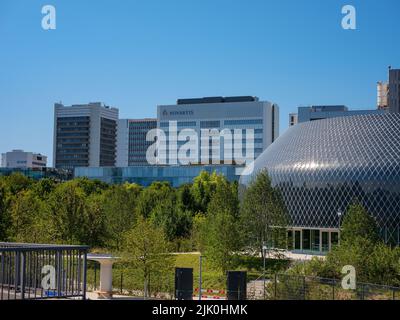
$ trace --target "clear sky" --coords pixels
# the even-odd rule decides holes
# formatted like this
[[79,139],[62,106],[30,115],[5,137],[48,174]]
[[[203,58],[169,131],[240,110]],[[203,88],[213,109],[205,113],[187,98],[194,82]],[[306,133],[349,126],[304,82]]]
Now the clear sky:
[[[396,0],[182,0],[85,0],[45,0],[0,0],[0,153],[18,148],[43,153],[49,156],[51,165],[53,130],[53,103],[61,100],[65,105],[100,101],[120,109],[120,118],[155,117],[157,104],[172,104],[179,98],[224,95],[252,95],[280,104],[281,134],[287,128],[288,113],[296,111],[297,106],[311,104],[345,104],[354,109],[374,108],[376,104],[376,81],[387,79],[387,66],[400,67],[400,1]],[[57,29],[46,31],[41,28],[42,6],[48,4],[55,5],[57,15]],[[341,8],[347,4],[355,6],[357,13],[357,30],[343,30]]]

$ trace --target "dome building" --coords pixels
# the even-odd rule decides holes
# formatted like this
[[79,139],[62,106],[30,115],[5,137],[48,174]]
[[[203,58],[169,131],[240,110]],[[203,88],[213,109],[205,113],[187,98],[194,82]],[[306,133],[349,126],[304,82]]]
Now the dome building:
[[291,127],[260,155],[255,161],[252,173],[241,177],[240,184],[246,186],[262,170],[266,169],[272,181],[272,185],[280,191],[289,216],[290,226],[288,233],[288,249],[299,251],[323,252],[328,250],[339,241],[339,231],[341,222],[349,205],[355,201],[360,202],[375,219],[380,229],[382,237],[387,243],[400,245],[400,114],[384,114],[341,117],[302,123]]

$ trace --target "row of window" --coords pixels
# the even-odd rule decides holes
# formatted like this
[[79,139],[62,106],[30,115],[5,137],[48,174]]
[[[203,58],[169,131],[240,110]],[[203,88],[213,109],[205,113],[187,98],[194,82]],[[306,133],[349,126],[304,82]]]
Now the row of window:
[[[239,120],[226,120],[224,121],[224,125],[230,126],[235,125],[262,125],[263,123],[263,119],[241,119]],[[220,127],[220,121],[200,121],[200,128],[216,128]],[[178,127],[192,127],[197,126],[197,125],[196,121],[178,121],[177,124]],[[161,128],[168,127],[170,122],[161,122],[160,125]]]
[[76,137],[80,136],[89,137],[89,133],[88,131],[86,132],[64,132],[58,133],[58,137]]
[[235,125],[252,125],[263,124],[263,120],[261,119],[248,119],[246,120],[225,120],[224,123],[226,125],[230,125],[228,126]]
[[58,116],[57,121],[90,121],[90,117],[84,116],[80,116],[82,117],[59,117]]

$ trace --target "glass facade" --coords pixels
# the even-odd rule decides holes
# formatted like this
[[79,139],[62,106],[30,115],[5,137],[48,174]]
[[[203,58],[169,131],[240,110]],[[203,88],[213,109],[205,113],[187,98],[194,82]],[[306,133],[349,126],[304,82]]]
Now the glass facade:
[[100,138],[100,166],[114,166],[116,157],[116,144],[117,124],[115,120],[108,119],[101,117]]
[[178,187],[183,184],[192,183],[194,178],[198,176],[202,171],[206,171],[210,173],[215,172],[223,175],[230,181],[238,181],[240,176],[236,174],[236,169],[239,166],[217,165],[212,165],[208,166],[143,166],[119,168],[102,167],[98,168],[91,167],[87,168],[83,167],[79,168],[75,168],[75,177],[87,177],[90,179],[96,179],[107,183],[116,184],[127,182],[134,183],[144,186],[149,186],[151,183],[159,181],[165,181],[170,183],[174,187]]
[[258,172],[265,169],[270,175],[273,186],[280,191],[290,219],[290,226],[295,230],[287,237],[293,239],[291,244],[296,250],[317,251],[325,251],[339,243],[340,213],[345,214],[348,207],[356,198],[375,219],[381,231],[382,237],[387,243],[400,244],[400,114],[386,114],[382,115],[364,115],[334,118],[304,123],[291,127],[268,148],[264,152],[255,162],[253,174],[249,176],[243,176],[239,182],[245,187]]
[[68,170],[61,169],[49,168],[43,167],[45,168],[0,168],[0,176],[8,176],[14,173],[19,173],[27,177],[31,178],[35,180],[39,180],[44,178],[48,178],[53,179],[57,181],[67,181],[72,179],[73,175],[72,171]]
[[146,153],[150,145],[154,143],[154,141],[147,141],[146,138],[147,135],[150,130],[157,128],[157,119],[145,119],[141,120],[129,120],[129,138],[128,145],[129,149],[128,154],[128,166],[148,165],[148,162],[146,158]]
[[89,166],[89,154],[90,132],[90,117],[86,116],[80,117],[57,117],[56,148],[56,159],[55,166],[58,168],[71,169],[75,166]]

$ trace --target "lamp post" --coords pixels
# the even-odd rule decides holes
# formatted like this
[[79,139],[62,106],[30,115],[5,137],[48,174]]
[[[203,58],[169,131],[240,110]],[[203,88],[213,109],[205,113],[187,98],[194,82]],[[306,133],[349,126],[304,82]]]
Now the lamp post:
[[265,293],[266,277],[266,257],[267,249],[268,249],[265,241],[264,240],[262,248],[263,250],[263,289],[264,301],[266,297]]
[[338,217],[338,243],[340,243],[340,236],[341,220],[342,212],[340,209],[337,213]]
[[202,261],[203,257],[204,256],[200,255],[199,260],[199,301],[201,300],[202,296]]

